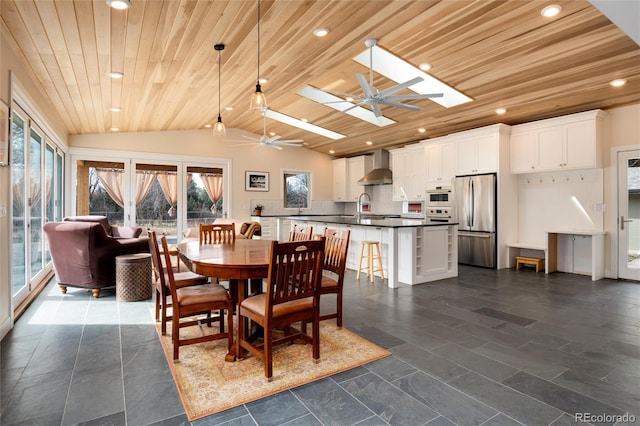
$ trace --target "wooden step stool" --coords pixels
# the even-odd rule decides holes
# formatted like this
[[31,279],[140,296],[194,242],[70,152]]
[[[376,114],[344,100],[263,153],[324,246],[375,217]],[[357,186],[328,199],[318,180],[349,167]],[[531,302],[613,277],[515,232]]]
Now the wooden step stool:
[[516,259],[516,270],[520,269],[524,265],[530,265],[535,266],[536,273],[540,271],[540,270],[544,270],[544,259],[539,258],[527,257],[518,256]]

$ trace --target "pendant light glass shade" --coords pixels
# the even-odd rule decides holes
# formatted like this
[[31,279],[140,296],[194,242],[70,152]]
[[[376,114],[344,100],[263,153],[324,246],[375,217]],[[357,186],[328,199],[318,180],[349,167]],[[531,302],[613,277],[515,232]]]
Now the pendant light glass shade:
[[265,94],[262,91],[260,83],[260,15],[260,0],[258,0],[258,44],[258,71],[256,88],[255,92],[252,96],[250,106],[251,109],[258,109],[261,111],[267,110],[267,102]]
[[214,48],[218,53],[218,110],[219,110],[216,124],[214,126],[212,134],[222,136],[226,135],[226,128],[222,120],[221,113],[221,101],[220,103],[221,95],[221,51],[224,50],[225,46],[224,44],[215,44]]

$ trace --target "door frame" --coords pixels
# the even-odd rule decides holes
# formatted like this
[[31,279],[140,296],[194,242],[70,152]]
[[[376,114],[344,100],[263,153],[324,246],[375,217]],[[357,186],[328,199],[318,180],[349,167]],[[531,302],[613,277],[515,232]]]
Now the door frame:
[[608,227],[608,232],[610,244],[608,248],[610,256],[609,262],[610,278],[619,279],[619,236],[618,219],[620,216],[619,208],[618,165],[618,157],[619,153],[627,151],[632,151],[640,149],[639,145],[626,145],[624,146],[616,146],[611,148],[610,157],[611,172],[608,177],[610,181],[610,208],[606,209],[605,214],[609,216],[607,221]]

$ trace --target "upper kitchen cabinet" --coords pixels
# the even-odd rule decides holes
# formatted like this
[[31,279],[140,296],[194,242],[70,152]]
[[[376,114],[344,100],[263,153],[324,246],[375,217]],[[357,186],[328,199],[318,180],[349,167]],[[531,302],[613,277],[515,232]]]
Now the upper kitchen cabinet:
[[499,158],[501,141],[508,140],[504,139],[504,135],[509,133],[509,127],[502,124],[494,125],[450,135],[455,141],[457,146],[456,163],[456,175],[467,175],[485,173],[493,173],[499,171]]
[[451,180],[456,174],[456,144],[445,137],[426,141],[425,150],[426,178],[426,189],[434,189],[439,186],[446,186],[451,185]]
[[513,126],[511,136],[511,173],[527,173],[579,169],[596,168],[601,167],[603,139],[602,133],[603,129],[602,123],[605,113],[600,110],[586,112]]
[[333,201],[339,202],[343,202],[347,201],[346,196],[346,184],[347,180],[346,171],[346,158],[339,158],[332,161],[333,169]]
[[391,150],[392,161],[391,166],[393,173],[393,186],[392,199],[395,201],[423,201],[425,197],[426,184],[425,164],[426,166],[425,149],[425,145],[421,144],[414,144],[399,149]]
[[363,155],[349,158],[344,158],[333,160],[333,200],[340,202],[356,202],[360,193],[363,192],[363,186],[357,183],[360,179],[372,169],[372,156],[368,155]]

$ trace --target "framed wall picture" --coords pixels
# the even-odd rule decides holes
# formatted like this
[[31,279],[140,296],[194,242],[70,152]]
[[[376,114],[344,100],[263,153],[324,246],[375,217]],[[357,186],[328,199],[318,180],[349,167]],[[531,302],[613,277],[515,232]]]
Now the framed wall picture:
[[245,171],[245,191],[254,191],[269,192],[269,172],[251,171]]
[[0,166],[5,166],[9,165],[9,121],[8,108],[6,104],[2,101],[0,101]]

